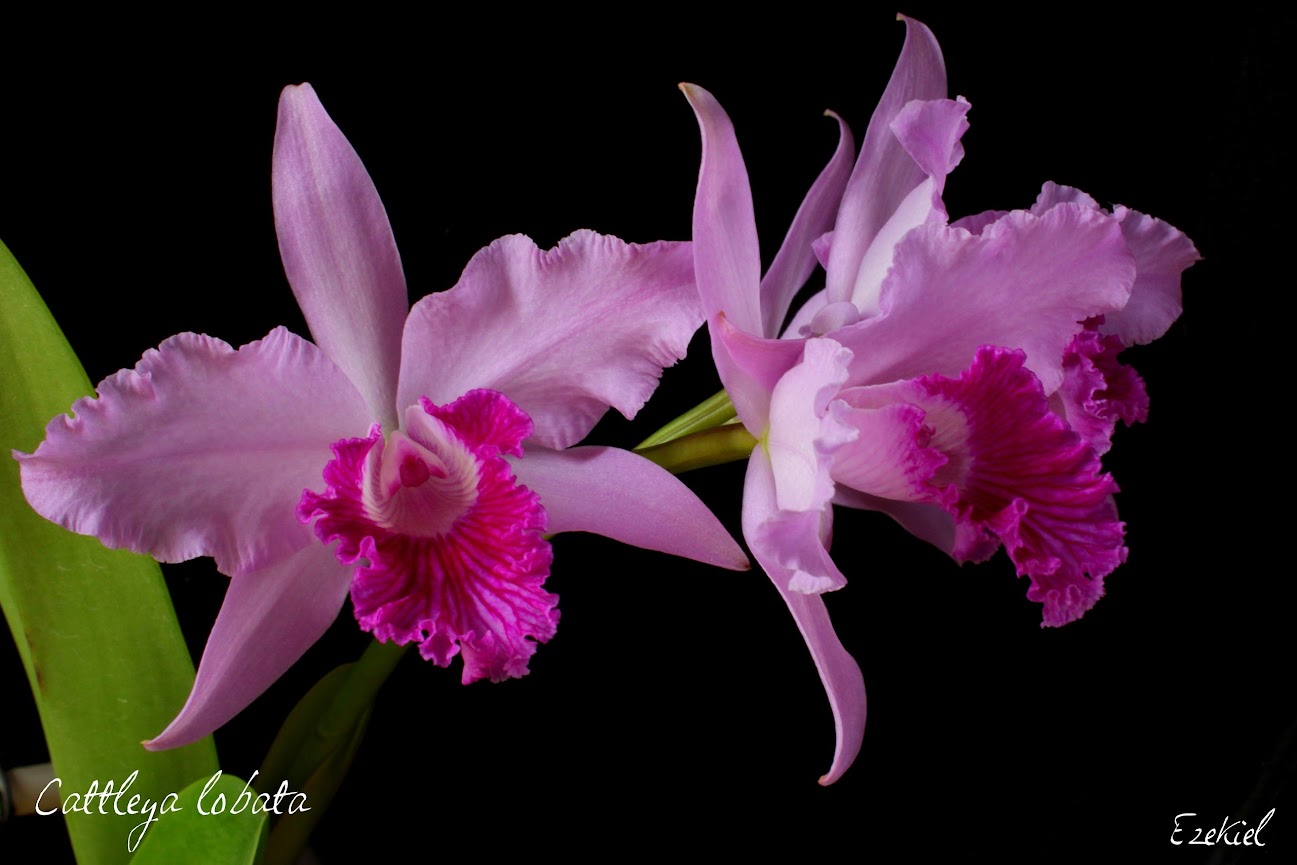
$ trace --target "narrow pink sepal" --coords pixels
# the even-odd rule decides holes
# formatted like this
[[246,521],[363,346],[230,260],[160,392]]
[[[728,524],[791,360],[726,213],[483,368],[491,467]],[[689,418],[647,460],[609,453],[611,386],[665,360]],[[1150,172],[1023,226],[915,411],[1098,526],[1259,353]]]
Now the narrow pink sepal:
[[24,491],[35,511],[73,531],[96,536],[109,547],[131,549],[170,563],[210,554],[226,575],[263,568],[310,543],[291,514],[302,489],[318,480],[331,440],[366,429],[369,421],[363,400],[347,377],[316,346],[280,327],[261,340],[236,349],[217,339],[192,333],[176,335],[145,354],[134,369],[121,371],[99,383],[97,399],[80,399],[71,407],[76,417],[58,416],[48,424],[45,440],[33,455],[19,455]]
[[156,737],[143,744],[150,750],[163,750],[187,745],[211,733],[244,709],[296,662],[328,629],[344,605],[352,570],[338,563],[327,546],[311,541],[310,530],[300,524],[297,528],[308,544],[295,554],[267,568],[233,576],[207,643],[191,694],[177,717]]
[[759,528],[777,512],[774,475],[766,453],[759,446],[750,459],[744,487],[743,520],[744,533],[752,546],[753,553],[784,599],[809,649],[825,689],[835,721],[836,744],[831,767],[820,779],[821,785],[828,785],[839,779],[855,759],[862,744],[866,718],[866,697],[863,677],[859,667],[837,638],[821,595],[800,593],[789,589],[790,576],[765,547],[753,541],[759,534]]
[[854,159],[854,139],[848,126],[839,116],[830,111],[825,113],[838,122],[839,141],[834,153],[811,187],[799,208],[779,250],[760,284],[763,330],[757,335],[773,337],[778,335],[795,295],[807,281],[817,264],[814,242],[831,231]]
[[400,363],[401,332],[408,307],[406,286],[397,248],[387,215],[369,174],[349,142],[327,114],[310,84],[286,87],[281,94],[273,155],[272,188],[276,230],[286,275],[316,341],[360,389],[373,417],[390,429],[396,427],[396,386]]
[[760,287],[760,253],[748,175],[730,119],[715,98],[703,88],[690,84],[680,84],[681,89],[695,112],[702,138],[702,157],[693,213],[693,237],[696,278],[705,316],[708,320],[722,311],[738,329],[754,335],[768,336],[761,310]]
[[416,404],[420,396],[445,403],[476,387],[501,391],[530,416],[535,426],[534,439],[549,447],[564,448],[582,439],[610,406],[631,419],[656,389],[662,370],[684,356],[691,338],[702,322],[689,243],[628,244],[616,238],[582,230],[564,239],[552,250],[542,250],[521,234],[500,238],[471,258],[454,288],[425,297],[412,308],[405,329],[399,395],[401,406]]
[[945,69],[940,49],[931,31],[923,23],[905,17],[906,31],[905,42],[888,84],[872,117],[844,195],[837,219],[827,272],[827,285],[830,303],[851,299],[863,256],[880,230],[910,192],[925,179],[925,174],[896,138],[891,127],[898,114],[912,100],[943,99],[947,94]]
[[745,570],[751,567],[746,555],[709,509],[681,481],[661,467],[632,452],[608,447],[579,447],[558,451],[528,444],[524,458],[511,461],[517,480],[538,494],[548,516],[550,532],[583,531],[602,535],[640,548],[651,549],[734,570]]

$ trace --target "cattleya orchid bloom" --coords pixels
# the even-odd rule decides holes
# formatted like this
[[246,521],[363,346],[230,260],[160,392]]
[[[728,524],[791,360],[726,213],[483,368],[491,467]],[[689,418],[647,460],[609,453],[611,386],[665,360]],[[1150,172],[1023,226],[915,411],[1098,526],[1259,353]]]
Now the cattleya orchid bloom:
[[699,500],[668,472],[631,452],[601,447],[571,448],[611,405],[629,417],[651,396],[662,368],[680,358],[701,321],[688,243],[630,244],[585,230],[545,253],[523,236],[502,237],[473,257],[455,288],[423,298],[409,311],[403,272],[386,213],[368,173],[309,85],[286,88],[280,102],[273,163],[275,220],[285,271],[316,342],[281,329],[238,349],[205,335],[180,333],[112,377],[50,424],[35,454],[18,454],[26,496],[38,513],[75,531],[170,562],[210,554],[231,580],[186,705],[149,749],[184,746],[222,725],[264,691],[332,624],[350,591],[359,624],[380,640],[419,644],[420,655],[443,667],[460,653],[465,681],[523,676],[536,645],[555,634],[557,597],[543,590],[552,555],[542,532],[584,531],[734,569],[748,567],[744,553]]
[[[851,133],[840,120],[840,146],[809,192],[768,272],[762,279],[750,188],[731,122],[716,100],[700,87],[682,85],[702,127],[703,153],[694,214],[695,267],[719,372],[740,420],[758,443],[748,462],[742,528],[753,553],[783,596],[811,651],[834,712],[837,740],[833,763],[820,783],[832,783],[850,766],[862,743],[866,706],[862,674],[835,634],[820,594],[846,584],[828,552],[834,504],[884,511],[961,562],[985,560],[1003,544],[1020,574],[1031,578],[1028,597],[1042,603],[1044,625],[1058,626],[1078,618],[1102,596],[1104,579],[1127,555],[1112,496],[1118,487],[1099,465],[1117,420],[1143,420],[1148,402],[1140,377],[1115,359],[1122,346],[1162,336],[1180,312],[1180,273],[1199,257],[1187,237],[1167,224],[1120,207],[1109,214],[1082,192],[1048,183],[1030,210],[986,213],[949,224],[941,197],[946,177],[961,160],[968,102],[948,99],[940,47],[924,24],[907,19],[906,43],[853,166]],[[777,337],[795,296],[819,260],[825,268],[825,287],[796,313],[781,339]]]

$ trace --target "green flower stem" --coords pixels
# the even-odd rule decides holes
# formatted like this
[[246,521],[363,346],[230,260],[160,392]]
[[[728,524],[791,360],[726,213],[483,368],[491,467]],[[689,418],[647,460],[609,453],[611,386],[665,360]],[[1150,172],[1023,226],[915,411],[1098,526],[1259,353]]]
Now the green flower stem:
[[350,667],[345,680],[329,706],[300,747],[290,769],[290,778],[307,778],[334,752],[347,742],[349,734],[372,704],[378,691],[409,647],[373,641],[356,663]]
[[320,680],[289,714],[264,760],[255,786],[262,792],[273,792],[282,780],[292,789],[306,794],[311,810],[284,816],[276,822],[263,849],[263,865],[292,865],[296,863],[313,829],[330,804],[342,782],[363,737],[377,692],[410,647],[373,641],[357,662],[336,668]]
[[716,427],[731,421],[736,417],[736,413],[727,393],[723,390],[671,421],[638,445],[634,450],[639,451],[669,442],[687,435]]
[[371,709],[365,707],[351,730],[336,743],[337,747],[326,754],[321,764],[296,788],[307,795],[311,810],[283,817],[277,822],[265,841],[262,865],[297,865],[313,831],[325,814],[325,810],[344,780],[364,737]]
[[741,423],[730,423],[679,437],[655,446],[635,448],[635,452],[676,474],[700,468],[746,459],[758,442]]

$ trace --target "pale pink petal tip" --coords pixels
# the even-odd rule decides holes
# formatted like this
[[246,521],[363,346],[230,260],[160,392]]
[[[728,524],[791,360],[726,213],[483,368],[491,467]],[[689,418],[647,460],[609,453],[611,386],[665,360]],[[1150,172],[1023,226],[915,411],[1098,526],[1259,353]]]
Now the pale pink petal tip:
[[446,667],[457,653],[464,657],[463,683],[487,677],[493,681],[525,675],[536,645],[553,637],[558,619],[557,596],[542,590],[552,559],[551,547],[541,536],[548,526],[545,512],[534,492],[518,484],[503,453],[517,454],[533,427],[525,414],[499,392],[475,389],[449,405],[437,406],[427,401],[407,411],[404,430],[383,441],[376,427],[367,438],[342,440],[334,445],[335,459],[325,467],[326,493],[304,492],[297,512],[303,521],[315,520],[315,532],[325,544],[337,540],[338,561],[356,566],[351,596],[359,624],[381,641],[418,642],[422,657]]

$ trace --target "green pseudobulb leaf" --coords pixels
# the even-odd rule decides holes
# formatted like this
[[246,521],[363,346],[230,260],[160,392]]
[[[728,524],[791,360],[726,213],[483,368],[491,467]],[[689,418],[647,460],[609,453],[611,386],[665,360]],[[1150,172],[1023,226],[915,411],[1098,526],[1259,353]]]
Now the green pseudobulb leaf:
[[[51,315],[8,249],[0,242],[0,603],[29,678],[62,796],[85,792],[96,780],[101,791],[110,780],[118,790],[132,772],[139,772],[129,791],[155,801],[217,771],[211,737],[181,749],[153,754],[139,744],[160,732],[182,706],[193,681],[193,668],[158,565],[147,557],[106,549],[96,539],[75,535],[41,518],[29,507],[21,491],[18,465],[9,455],[13,449],[31,453],[43,439],[46,423],[92,391],[87,377]],[[140,817],[115,815],[110,801],[107,814],[76,812],[66,817],[77,860],[85,865],[128,862],[127,838]]]
[[249,865],[257,861],[258,848],[268,824],[268,817],[272,810],[283,814],[305,805],[305,796],[285,796],[276,801],[271,794],[258,795],[251,785],[234,776],[214,775],[209,778],[196,781],[177,795],[161,803],[152,814],[138,817],[131,843],[138,845],[130,865]]
[[[314,685],[289,714],[262,764],[259,787],[266,792],[274,792],[274,786],[280,778],[290,790],[301,791],[309,799],[311,810],[280,819],[269,834],[264,861],[267,865],[292,865],[296,863],[309,838],[341,784],[362,740],[368,723],[372,691],[356,712],[343,711],[334,716],[335,707],[358,665],[346,664],[334,669]],[[389,650],[380,645],[380,652],[399,659],[403,646]]]

